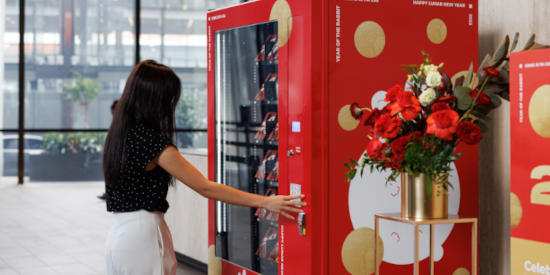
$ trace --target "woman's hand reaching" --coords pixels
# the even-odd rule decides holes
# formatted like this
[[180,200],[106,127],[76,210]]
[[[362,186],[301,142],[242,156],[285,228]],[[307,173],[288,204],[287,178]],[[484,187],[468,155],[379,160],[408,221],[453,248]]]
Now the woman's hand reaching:
[[304,198],[304,195],[292,195],[288,196],[280,195],[276,196],[264,197],[265,199],[262,205],[262,207],[268,210],[273,212],[278,213],[289,219],[294,220],[294,216],[290,213],[297,213],[304,212],[300,208],[306,205],[306,203],[301,201],[292,201],[296,199],[300,199]]

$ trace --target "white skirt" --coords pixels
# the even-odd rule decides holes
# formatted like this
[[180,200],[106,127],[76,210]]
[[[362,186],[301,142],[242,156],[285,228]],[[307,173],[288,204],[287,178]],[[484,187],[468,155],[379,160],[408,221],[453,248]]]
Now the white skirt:
[[150,212],[142,210],[131,212],[113,213],[112,224],[107,241],[106,262],[108,275],[176,275],[177,263],[173,246],[171,234],[164,219],[164,214],[159,212]]

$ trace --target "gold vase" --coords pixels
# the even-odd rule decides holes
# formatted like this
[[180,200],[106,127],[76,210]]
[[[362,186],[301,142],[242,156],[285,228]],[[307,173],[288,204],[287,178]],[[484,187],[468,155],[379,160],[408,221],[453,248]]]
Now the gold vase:
[[[444,188],[448,180],[446,176],[441,176],[436,178],[430,182],[428,178],[425,174],[419,174],[416,176],[405,173],[401,173],[401,217],[415,219],[442,219],[448,217],[448,191]],[[431,190],[427,188],[429,183],[431,188]]]

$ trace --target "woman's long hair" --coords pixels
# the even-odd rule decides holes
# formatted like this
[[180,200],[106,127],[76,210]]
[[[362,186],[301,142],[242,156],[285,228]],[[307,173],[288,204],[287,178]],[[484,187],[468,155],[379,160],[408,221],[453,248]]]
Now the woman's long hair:
[[126,162],[126,153],[125,142],[129,130],[139,124],[147,128],[155,130],[173,140],[174,130],[174,114],[181,92],[181,83],[179,78],[171,68],[151,60],[145,60],[136,65],[128,77],[124,90],[116,105],[113,115],[113,119],[105,143],[103,155],[103,170],[105,181],[108,186],[115,186],[119,183],[121,171]]

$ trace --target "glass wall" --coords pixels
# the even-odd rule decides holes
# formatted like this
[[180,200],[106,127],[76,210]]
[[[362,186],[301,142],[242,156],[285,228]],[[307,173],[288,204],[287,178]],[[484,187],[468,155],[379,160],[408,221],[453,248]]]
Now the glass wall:
[[27,0],[25,35],[25,100],[26,104],[25,128],[43,129],[56,128],[67,129],[108,128],[111,118],[109,106],[121,93],[127,76],[134,64],[135,40],[134,1],[100,0],[46,0]]
[[[176,127],[183,129],[206,129],[207,117],[206,103],[207,83],[207,73],[206,68],[207,64],[206,51],[207,40],[206,31],[206,12],[210,9],[224,7],[237,4],[238,0],[141,0],[141,8],[140,59],[153,59],[173,68],[182,80],[182,96],[176,112]],[[187,132],[176,135],[179,148],[206,148],[206,134],[202,132]]]
[[17,113],[18,109],[18,60],[19,56],[18,52],[19,44],[19,0],[1,0],[0,3],[0,104],[0,128],[2,137],[0,140],[0,174],[2,182],[16,182],[17,169],[18,139],[17,132],[5,131],[11,129],[17,129],[18,123],[18,118]]
[[[25,40],[24,51],[25,68],[24,77],[24,140],[25,175],[27,180],[34,181],[30,171],[41,165],[48,166],[47,156],[64,155],[67,159],[80,154],[82,161],[88,161],[101,153],[103,144],[98,144],[97,152],[79,147],[75,150],[59,150],[51,148],[69,148],[75,140],[80,144],[94,144],[102,139],[111,123],[110,105],[121,95],[127,77],[135,63],[135,55],[138,44],[141,59],[153,59],[172,67],[180,77],[183,83],[181,99],[177,109],[177,125],[176,143],[180,149],[191,148],[194,152],[205,153],[206,139],[206,10],[237,4],[238,0],[141,0],[140,18],[135,17],[137,0],[25,0],[25,14],[19,15],[19,0],[0,0],[0,43],[3,48],[0,58],[0,107],[0,129],[3,135],[0,146],[3,151],[0,175],[13,177],[17,175],[19,91],[18,70],[19,36],[22,31]],[[19,30],[19,19],[22,15],[25,19],[25,30]],[[136,22],[141,26],[141,33],[136,36]]]

